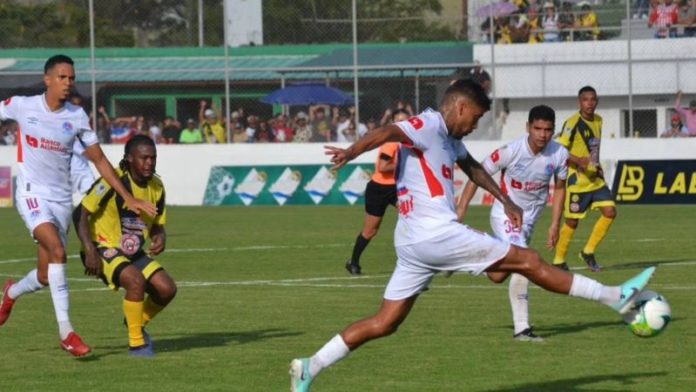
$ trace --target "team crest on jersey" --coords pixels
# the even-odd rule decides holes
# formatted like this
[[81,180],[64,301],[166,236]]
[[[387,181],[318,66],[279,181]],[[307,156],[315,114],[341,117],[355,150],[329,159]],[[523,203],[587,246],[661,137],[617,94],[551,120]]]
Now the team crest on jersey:
[[118,252],[117,249],[111,248],[105,249],[102,255],[105,259],[111,259],[116,256]]
[[578,195],[572,195],[571,200],[572,202],[577,203],[579,200],[580,199]]
[[39,119],[36,117],[31,116],[27,118],[27,120],[28,124],[33,125],[35,125],[39,123]]
[[578,212],[580,209],[580,207],[578,203],[572,203],[571,202],[570,207],[571,212]]
[[120,247],[122,253],[128,256],[134,255],[140,248],[140,241],[139,236],[127,233],[125,233],[121,236]]
[[497,148],[490,156],[493,163],[497,163],[499,161],[500,157],[499,151]]
[[547,164],[545,167],[545,173],[547,176],[551,176],[554,172],[554,168],[552,164]]
[[9,106],[11,102],[12,98],[13,97],[8,97],[8,98],[3,101],[3,102],[5,106]]
[[64,122],[62,125],[63,131],[67,134],[69,134],[73,132],[73,125],[69,122]]
[[99,183],[95,191],[97,196],[102,196],[104,193],[106,189],[106,188],[105,184],[101,183]]

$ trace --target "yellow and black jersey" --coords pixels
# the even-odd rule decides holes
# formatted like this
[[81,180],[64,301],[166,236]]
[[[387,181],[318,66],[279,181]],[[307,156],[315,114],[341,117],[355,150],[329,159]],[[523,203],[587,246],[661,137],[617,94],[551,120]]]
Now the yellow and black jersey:
[[145,242],[149,238],[151,229],[153,225],[163,226],[166,222],[165,191],[162,181],[156,176],[149,180],[146,187],[141,187],[133,181],[128,173],[116,168],[118,175],[126,189],[136,198],[154,203],[159,214],[154,217],[144,214],[139,215],[132,211],[128,210],[122,197],[102,178],[95,182],[80,204],[90,213],[89,224],[92,241],[97,243],[99,247],[118,248],[126,255],[132,255],[141,250]]
[[592,121],[582,118],[579,111],[565,121],[563,125],[561,133],[556,141],[568,149],[570,154],[582,158],[589,158],[591,165],[585,172],[579,172],[574,164],[569,165],[569,172],[567,182],[567,188],[574,192],[590,192],[601,188],[606,185],[603,179],[596,174],[599,167],[600,143],[601,139],[602,119],[599,115],[595,114]]

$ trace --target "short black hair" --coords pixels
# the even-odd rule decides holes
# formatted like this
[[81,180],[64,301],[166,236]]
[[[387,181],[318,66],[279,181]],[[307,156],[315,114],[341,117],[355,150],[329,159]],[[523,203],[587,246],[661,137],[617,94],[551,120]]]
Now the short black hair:
[[445,92],[443,99],[443,103],[459,96],[465,96],[487,112],[490,108],[491,102],[484,89],[480,84],[470,79],[459,79],[450,84],[450,85]]
[[528,121],[530,124],[535,120],[540,120],[549,121],[555,124],[555,111],[551,107],[544,105],[537,105],[530,109],[528,117]]
[[125,145],[124,150],[124,155],[123,159],[119,162],[119,166],[124,172],[129,171],[128,155],[129,155],[140,145],[148,145],[156,148],[155,142],[148,135],[138,134],[129,139]]
[[68,56],[59,54],[51,57],[47,60],[44,66],[44,74],[46,74],[54,67],[59,64],[68,64],[74,67],[74,61]]
[[393,111],[391,118],[391,119],[393,122],[396,117],[396,116],[400,114],[404,114],[409,117],[412,116],[404,109],[397,109]]
[[587,85],[585,86],[583,86],[578,92],[578,97],[580,97],[583,93],[587,92],[591,92],[595,94],[596,97],[597,93],[595,89],[591,86]]

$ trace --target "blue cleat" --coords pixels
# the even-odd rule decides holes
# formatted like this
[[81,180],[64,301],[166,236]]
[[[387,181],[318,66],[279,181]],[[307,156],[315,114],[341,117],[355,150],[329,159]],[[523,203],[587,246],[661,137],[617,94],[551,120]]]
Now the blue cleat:
[[621,294],[620,301],[611,307],[621,314],[626,314],[633,306],[635,299],[648,283],[655,271],[655,266],[646,269],[639,274],[628,280],[621,285]]
[[142,332],[145,343],[145,345],[149,347],[152,351],[154,348],[154,347],[150,336],[143,327]]
[[135,357],[152,358],[156,355],[155,354],[151,346],[147,345],[146,345],[134,348],[129,348],[129,356]]
[[309,358],[293,359],[290,365],[291,387],[291,392],[309,392],[313,379],[309,371]]

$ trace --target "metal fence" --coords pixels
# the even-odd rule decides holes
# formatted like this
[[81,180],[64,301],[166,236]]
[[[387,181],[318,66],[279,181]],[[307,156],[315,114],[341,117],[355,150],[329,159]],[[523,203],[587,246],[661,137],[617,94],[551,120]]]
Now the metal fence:
[[[596,85],[600,96],[599,114],[604,114],[607,134],[616,137],[656,137],[670,126],[676,91],[684,90],[683,106],[696,91],[690,75],[695,59],[693,38],[675,38],[693,33],[685,18],[663,29],[647,18],[650,9],[640,1],[595,0],[588,2],[484,1],[423,0],[401,1],[372,0],[254,1],[97,0],[15,1],[0,4],[0,48],[0,97],[41,92],[42,63],[52,54],[63,52],[75,58],[78,75],[77,91],[83,105],[92,116],[103,142],[120,142],[135,132],[149,133],[168,143],[196,139],[196,133],[182,129],[200,129],[203,142],[286,141],[351,141],[390,118],[398,108],[412,114],[436,105],[452,78],[471,77],[477,59],[492,79],[490,93],[494,106],[472,137],[480,139],[506,139],[523,132],[527,109],[535,103],[550,103],[562,118],[576,110],[575,94],[582,84]],[[309,81],[337,88],[353,96],[350,104],[324,105],[317,101],[299,105],[267,104],[260,99],[278,88]],[[691,9],[677,7],[686,19]],[[666,35],[667,39],[655,40],[655,35]],[[588,24],[592,18],[599,26]]]

